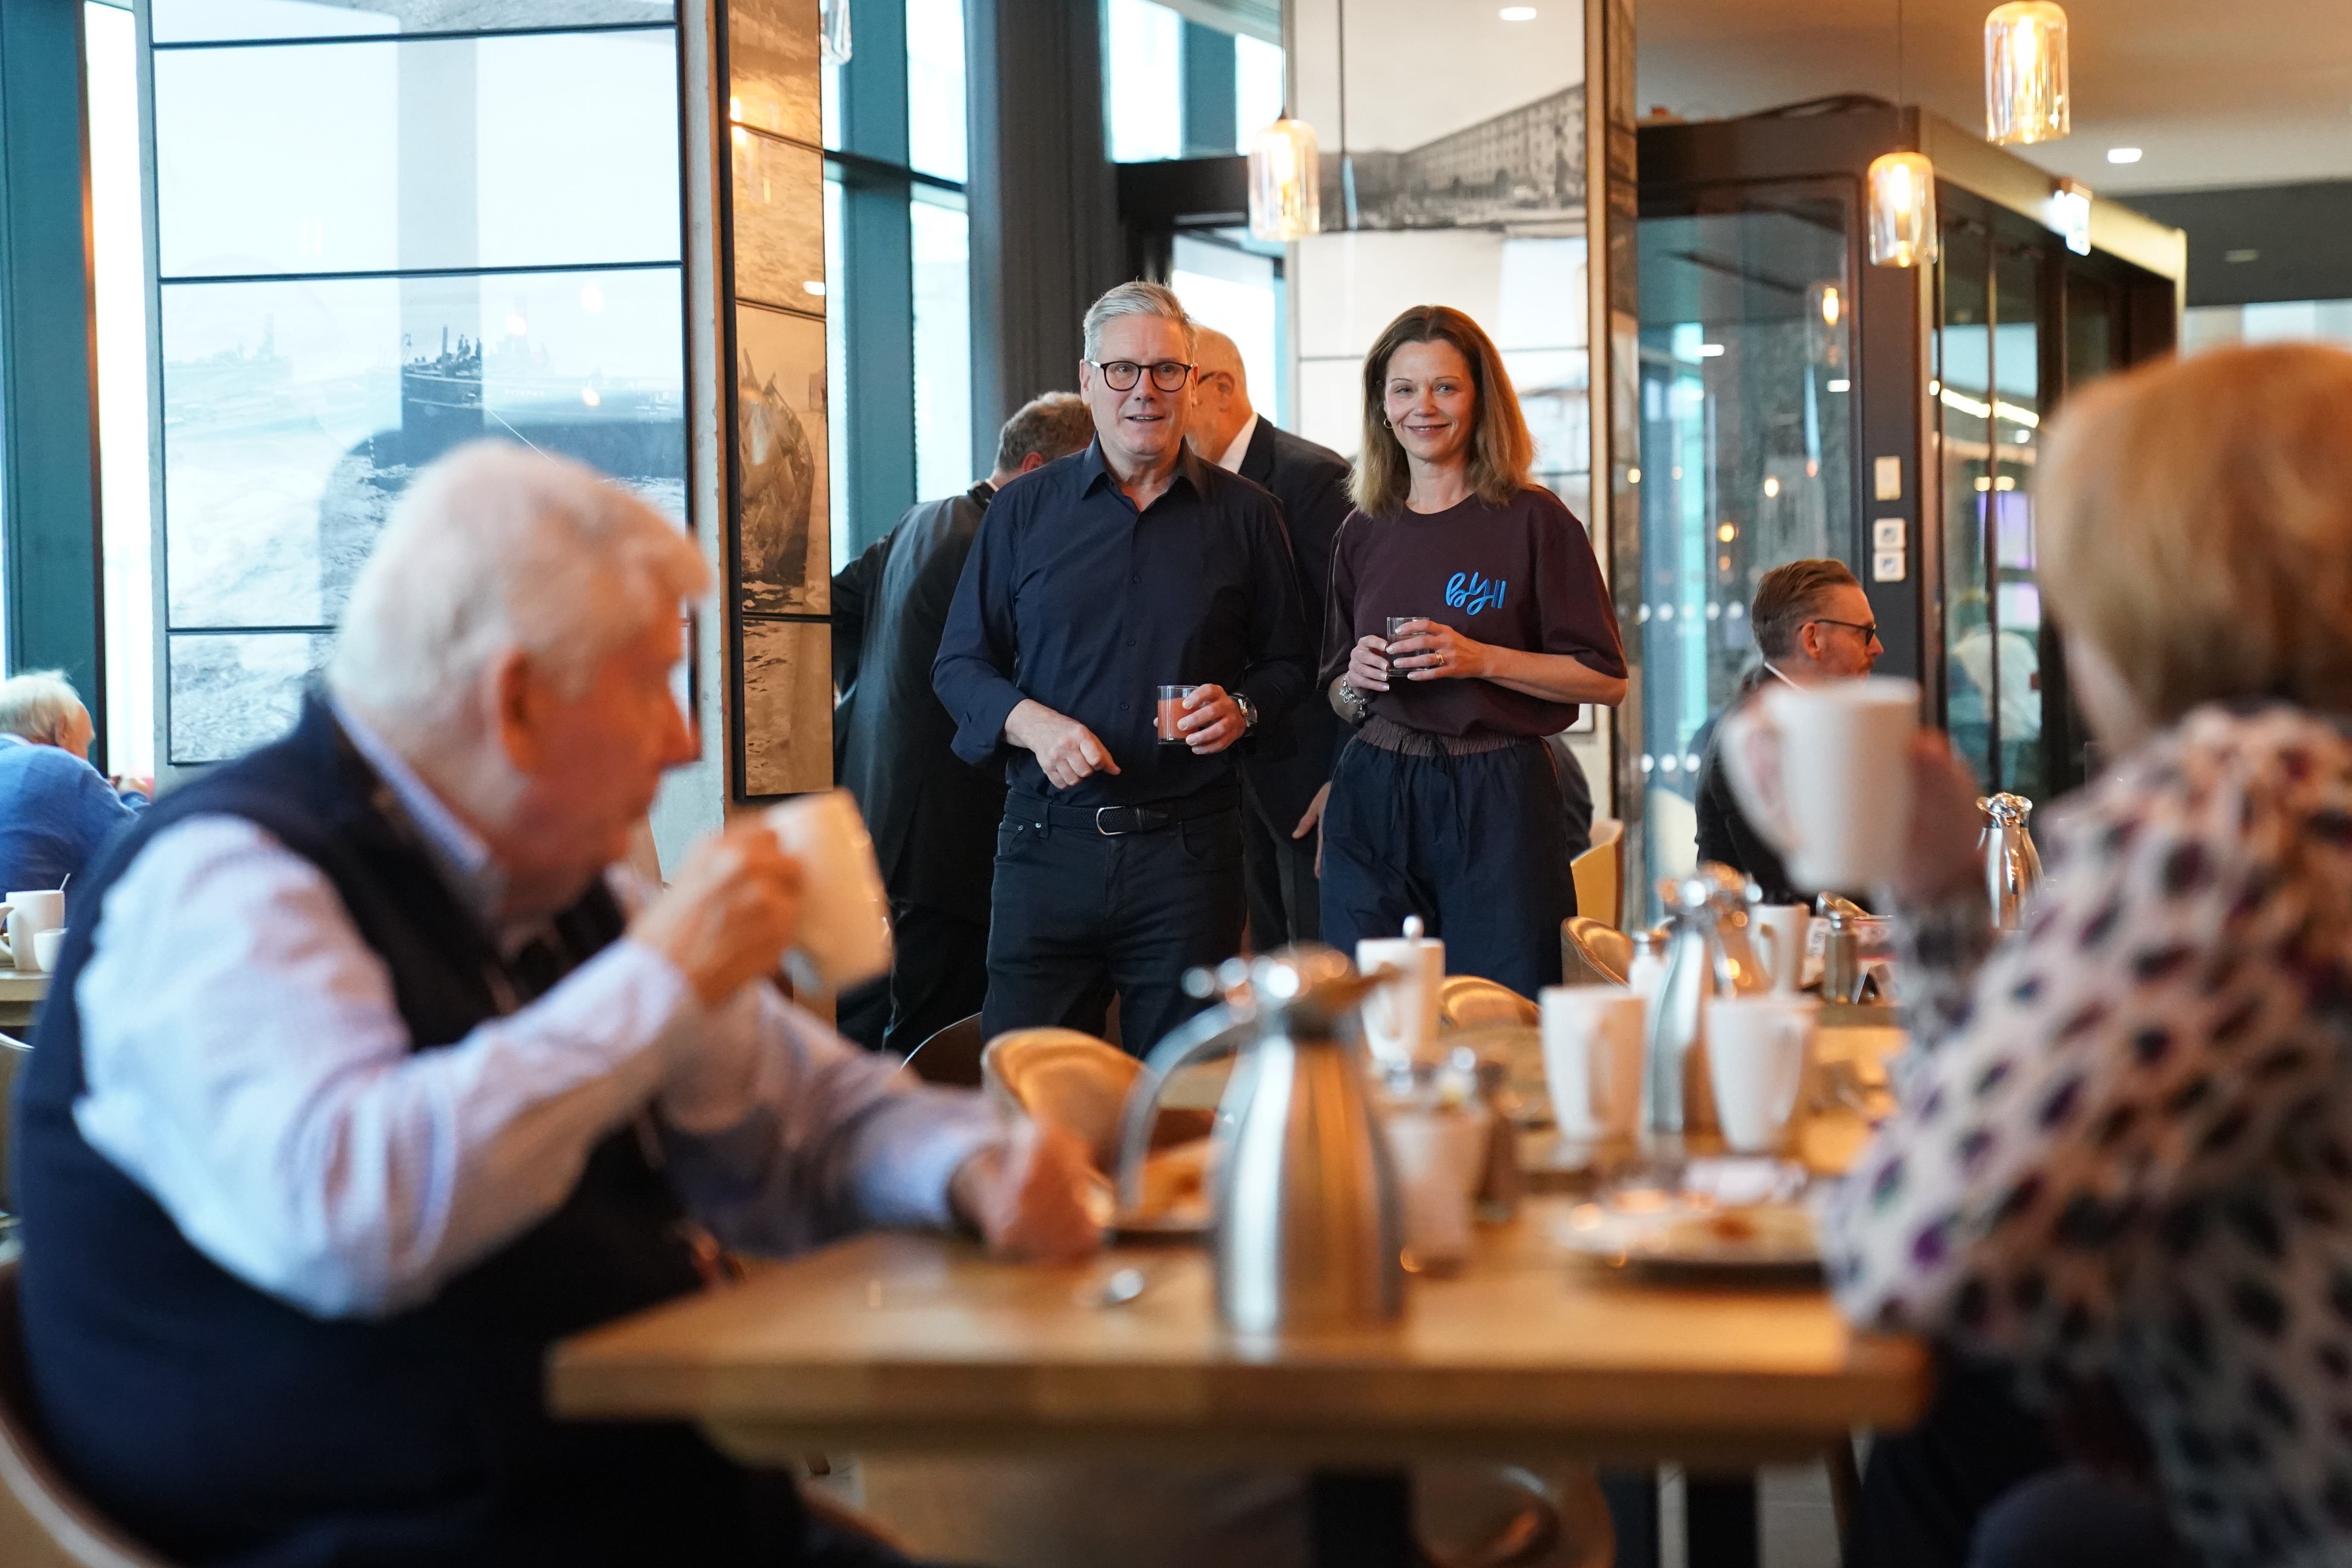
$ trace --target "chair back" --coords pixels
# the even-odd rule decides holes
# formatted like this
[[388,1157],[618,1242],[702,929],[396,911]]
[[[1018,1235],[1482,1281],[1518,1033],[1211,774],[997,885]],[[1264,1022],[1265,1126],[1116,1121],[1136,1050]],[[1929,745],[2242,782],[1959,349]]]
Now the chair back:
[[1563,922],[1562,936],[1563,976],[1568,984],[1624,984],[1628,979],[1633,949],[1632,939],[1622,931],[1597,920],[1580,916]]
[[982,1082],[988,1096],[1001,1106],[1071,1132],[1085,1145],[1097,1169],[1108,1176],[1116,1173],[1122,1116],[1130,1088],[1143,1070],[1139,1062],[1114,1046],[1078,1031],[1050,1026],[1008,1031],[989,1042],[981,1058]]
[[16,1114],[15,1081],[30,1057],[30,1047],[26,1042],[0,1033],[0,1222],[14,1214],[13,1182],[13,1142]]
[[981,1054],[984,1041],[980,1015],[976,1014],[946,1026],[923,1040],[908,1055],[903,1065],[924,1082],[949,1087],[975,1088],[982,1083]]
[[7,1544],[0,1555],[13,1568],[167,1568],[163,1561],[131,1542],[90,1508],[57,1472],[37,1438],[23,1354],[18,1295],[18,1263],[13,1258],[0,1264],[0,1541]]
[[1438,1012],[1440,1028],[1446,1031],[1507,1025],[1528,1026],[1539,1025],[1539,1011],[1536,1003],[1500,983],[1476,976],[1462,975],[1446,977],[1440,984]]
[[1621,819],[1604,818],[1593,822],[1590,847],[1570,861],[1580,917],[1596,920],[1614,929],[1621,923],[1624,856],[1624,824]]

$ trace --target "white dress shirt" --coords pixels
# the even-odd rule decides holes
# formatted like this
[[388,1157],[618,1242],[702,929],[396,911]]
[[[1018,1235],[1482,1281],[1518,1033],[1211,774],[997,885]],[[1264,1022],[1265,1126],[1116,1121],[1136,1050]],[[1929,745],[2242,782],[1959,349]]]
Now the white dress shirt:
[[[249,820],[227,816],[194,816],[159,833],[105,896],[77,989],[86,1085],[74,1114],[89,1144],[154,1197],[197,1250],[243,1281],[320,1317],[381,1316],[417,1303],[561,1206],[598,1141],[650,1107],[670,1182],[689,1212],[730,1247],[790,1252],[862,1226],[946,1223],[949,1178],[999,1131],[978,1096],[918,1085],[890,1060],[857,1050],[761,982],[707,1009],[667,958],[624,936],[540,998],[438,1049],[413,1050],[384,963],[364,942],[326,876]],[[461,903],[486,918],[503,881],[486,848],[378,739],[339,709],[351,737],[398,797]],[[619,867],[607,875],[626,909],[646,891]],[[509,952],[534,933],[499,931]]]
[[1259,416],[1254,412],[1239,431],[1222,456],[1217,458],[1217,466],[1230,472],[1238,473],[1259,422]]

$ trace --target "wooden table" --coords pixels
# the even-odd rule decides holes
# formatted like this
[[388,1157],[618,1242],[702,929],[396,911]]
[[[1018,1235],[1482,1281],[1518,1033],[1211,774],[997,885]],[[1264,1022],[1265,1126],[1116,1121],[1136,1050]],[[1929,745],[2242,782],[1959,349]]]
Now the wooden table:
[[11,967],[0,966],[0,1031],[26,1040],[37,1017],[39,1004],[46,997],[50,977],[46,973],[22,973]]
[[[1624,1463],[1670,1459],[1730,1468],[1813,1457],[1857,1426],[1900,1428],[1918,1418],[1930,1393],[1929,1358],[1916,1342],[1854,1333],[1819,1290],[1666,1288],[1568,1258],[1553,1239],[1573,1201],[1531,1198],[1515,1225],[1485,1232],[1472,1265],[1459,1279],[1412,1280],[1405,1319],[1377,1329],[1251,1341],[1215,1324],[1207,1254],[1194,1247],[1124,1247],[1087,1266],[1049,1269],[992,1261],[962,1239],[898,1234],[870,1235],[758,1271],[742,1286],[668,1306],[563,1342],[551,1360],[551,1404],[563,1416],[688,1418],[743,1461],[771,1464],[823,1450],[1202,1457],[1333,1467],[1393,1467],[1422,1458],[1565,1457]],[[1140,1299],[1116,1308],[1085,1302],[1089,1285],[1129,1265],[1150,1280]]]

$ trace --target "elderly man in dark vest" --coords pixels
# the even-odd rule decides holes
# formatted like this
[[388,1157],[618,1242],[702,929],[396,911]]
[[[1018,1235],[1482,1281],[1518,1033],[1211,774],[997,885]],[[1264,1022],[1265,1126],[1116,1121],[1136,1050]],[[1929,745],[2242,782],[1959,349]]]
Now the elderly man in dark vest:
[[1083,1154],[1052,1132],[1002,1133],[975,1098],[916,1086],[787,1004],[765,981],[794,933],[801,873],[762,826],[749,822],[698,845],[665,892],[616,868],[663,773],[693,752],[671,692],[682,610],[708,581],[696,548],[661,516],[578,467],[512,447],[474,446],[419,478],[356,584],[326,681],[287,737],[169,795],[74,885],[69,936],[21,1093],[18,1164],[25,1342],[40,1420],[62,1468],[113,1520],[178,1563],[283,1568],[352,1564],[767,1564],[870,1562],[809,1526],[788,1481],[740,1469],[683,1426],[554,1424],[543,1412],[540,1367],[556,1338],[696,1289],[709,1244],[781,1252],[871,1225],[969,1223],[1011,1251],[1062,1258],[1094,1245],[1076,1192]]

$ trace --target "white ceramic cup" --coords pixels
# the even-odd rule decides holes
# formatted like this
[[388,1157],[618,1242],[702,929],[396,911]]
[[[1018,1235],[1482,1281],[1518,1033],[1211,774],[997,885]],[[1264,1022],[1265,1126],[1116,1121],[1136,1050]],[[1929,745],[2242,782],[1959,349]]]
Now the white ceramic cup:
[[1406,1250],[1416,1272],[1442,1275],[1454,1272],[1467,1260],[1472,1242],[1473,1203],[1486,1152],[1487,1123],[1483,1110],[1393,1110],[1383,1120],[1397,1177]]
[[1418,918],[1407,921],[1407,935],[1396,939],[1360,939],[1356,952],[1357,968],[1367,976],[1387,968],[1398,973],[1368,994],[1361,1005],[1366,1045],[1382,1066],[1436,1063],[1439,1055],[1436,1045],[1440,988],[1444,976],[1444,943],[1421,936]]
[[765,819],[786,850],[803,864],[803,879],[798,936],[784,962],[797,989],[813,994],[832,994],[887,973],[894,958],[887,899],[869,834],[853,797],[845,790],[836,789],[789,801],[769,809]]
[[1638,1129],[1641,1113],[1647,1013],[1646,1000],[1625,985],[1546,987],[1539,996],[1543,1060],[1557,1126],[1561,1135],[1571,1139],[1631,1138]]
[[1876,677],[1801,687],[1779,684],[1727,720],[1727,769],[1745,811],[1784,850],[1791,877],[1801,886],[1842,890],[1864,889],[1891,879],[1900,868],[1911,813],[1909,746],[1917,726],[1919,687],[1907,679]]
[[1759,905],[1749,910],[1753,945],[1762,950],[1759,955],[1769,976],[1773,994],[1791,996],[1801,989],[1808,950],[1811,913],[1804,905]]
[[45,973],[55,972],[67,932],[64,927],[36,931],[31,940],[38,971]]
[[1737,1152],[1759,1153],[1777,1150],[1784,1138],[1802,1085],[1819,1005],[1769,994],[1711,998],[1706,1005],[1706,1048],[1717,1121],[1727,1144]]
[[10,891],[6,896],[6,927],[9,952],[21,973],[44,973],[47,969],[40,962],[35,937],[39,931],[61,928],[65,921],[65,896],[59,889]]

